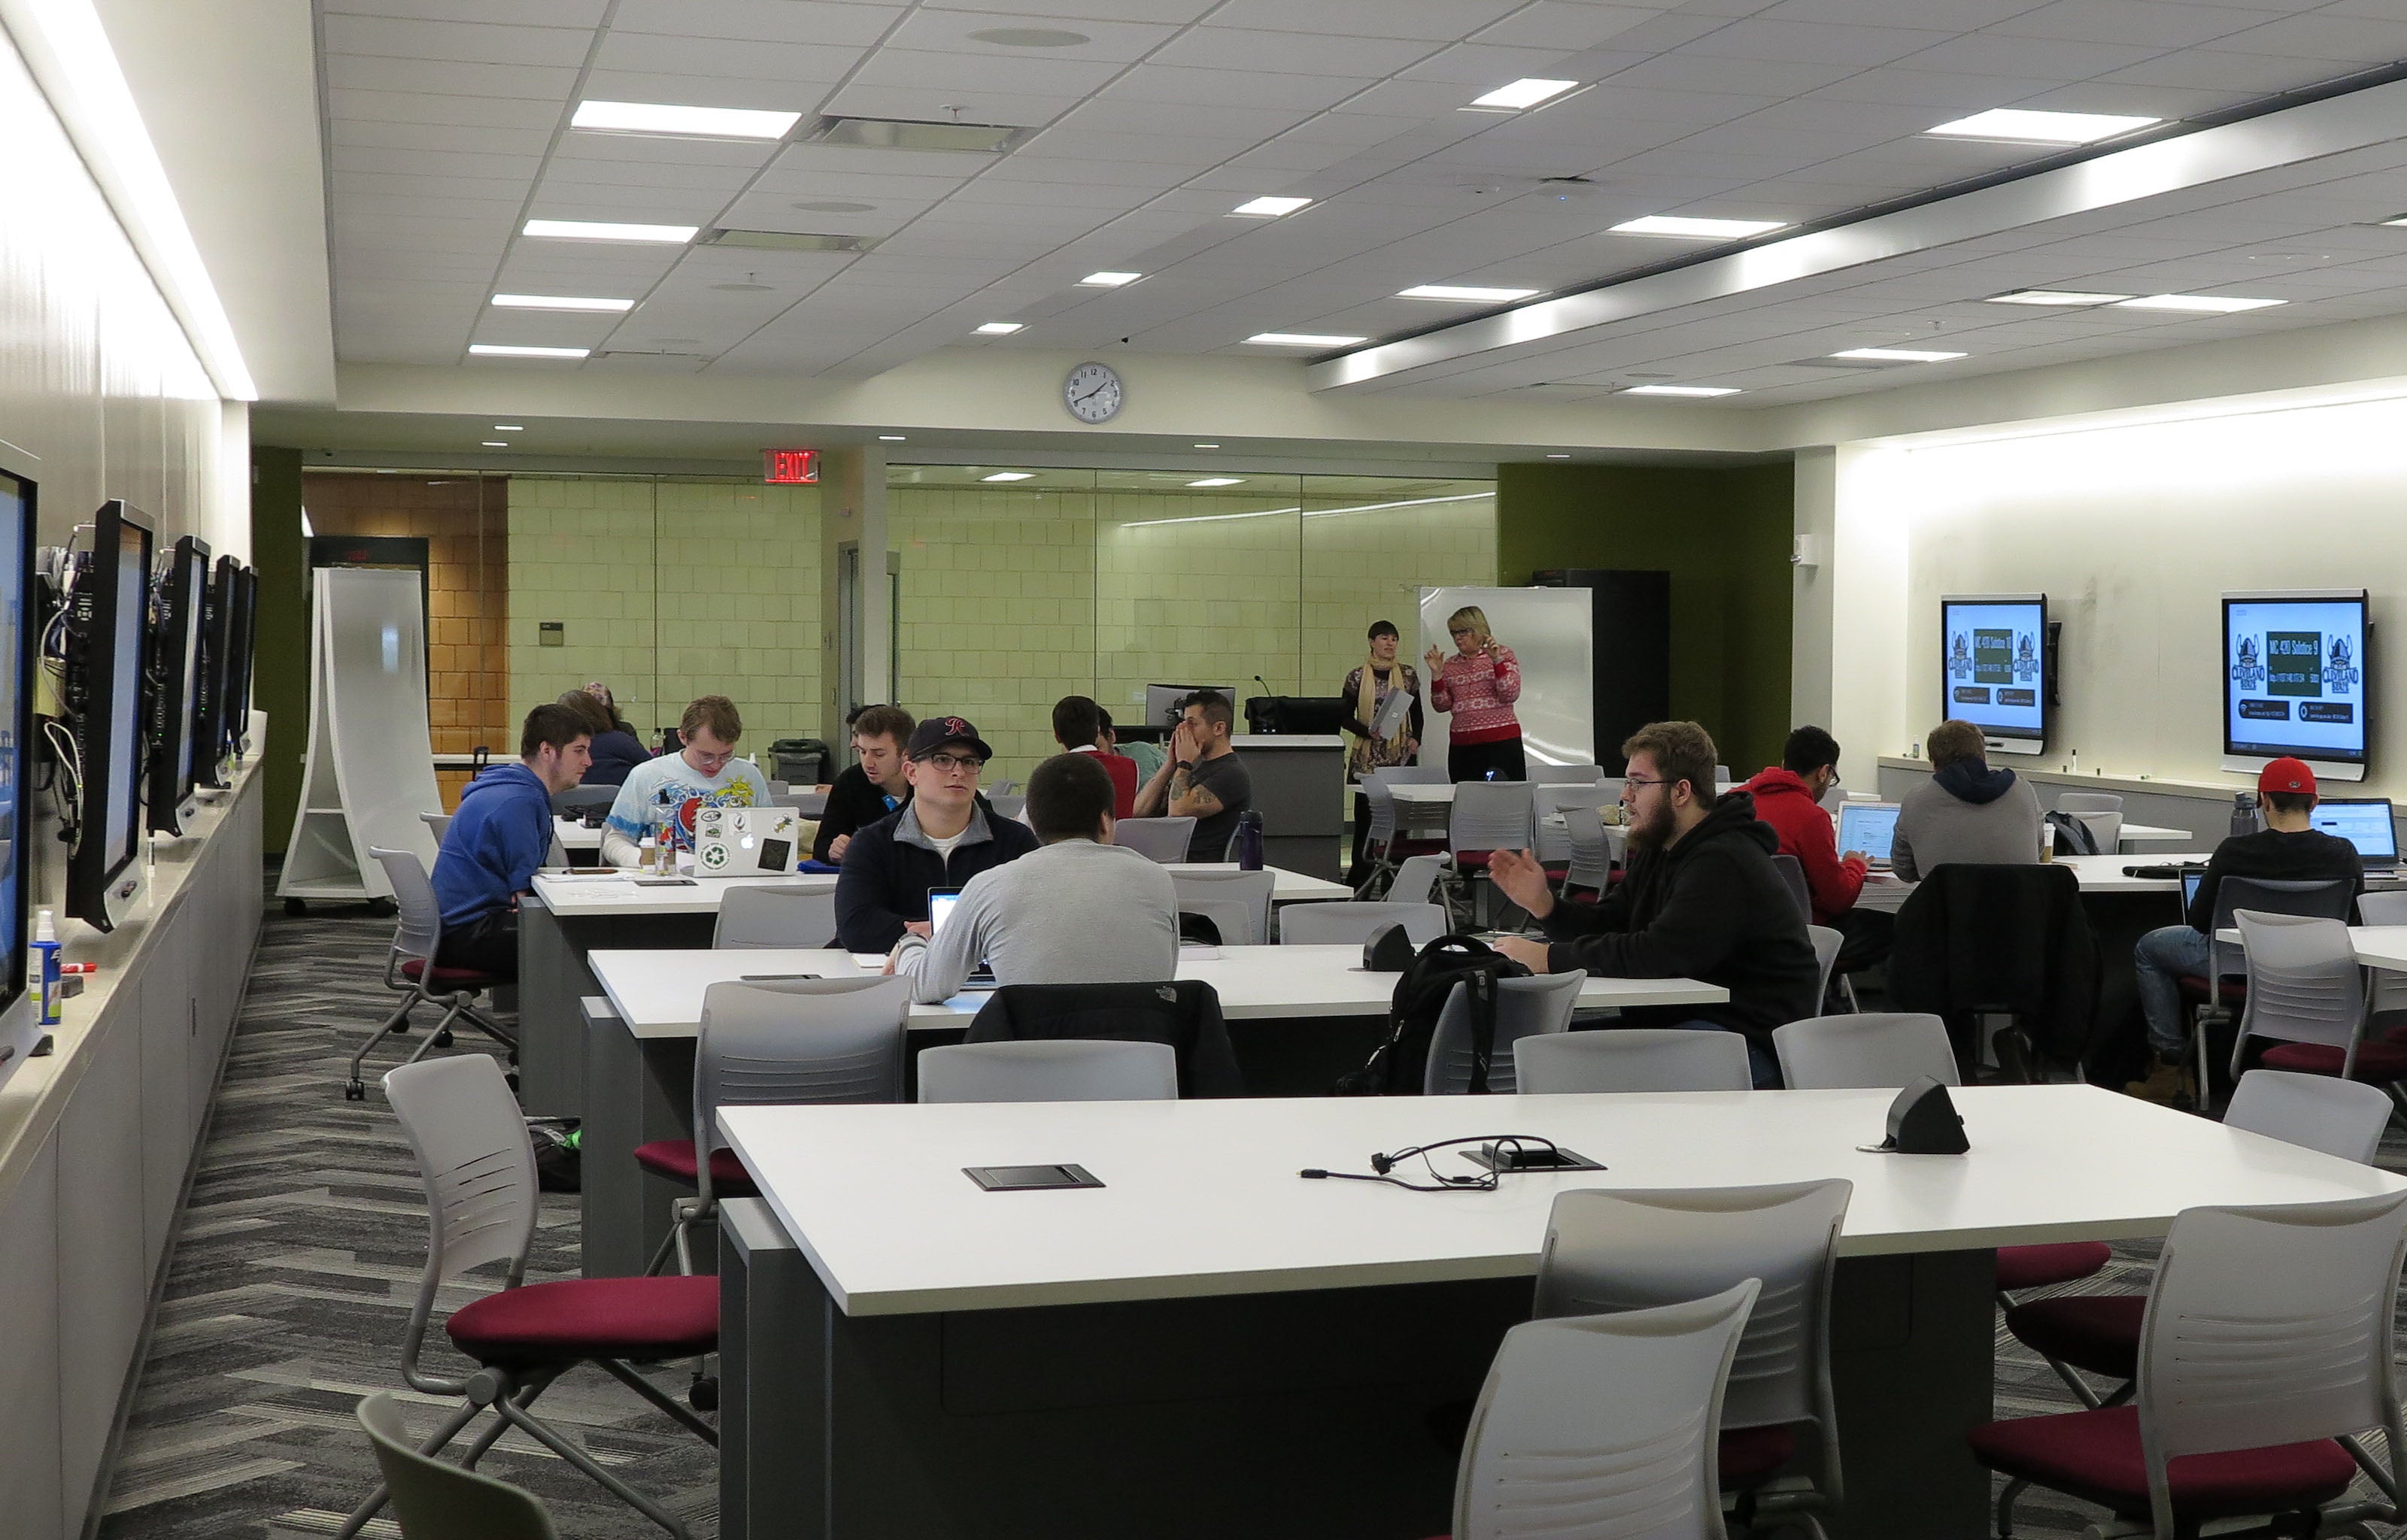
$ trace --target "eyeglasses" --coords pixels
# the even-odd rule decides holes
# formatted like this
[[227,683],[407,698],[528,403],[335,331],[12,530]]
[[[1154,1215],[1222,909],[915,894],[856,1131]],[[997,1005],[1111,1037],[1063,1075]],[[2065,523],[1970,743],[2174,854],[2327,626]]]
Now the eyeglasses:
[[1674,783],[1666,778],[1644,778],[1632,776],[1624,776],[1625,790],[1631,788],[1642,788],[1645,786],[1669,784]]
[[959,756],[941,752],[928,756],[923,762],[941,772],[949,773],[958,770],[975,774],[981,770],[986,760],[973,756]]

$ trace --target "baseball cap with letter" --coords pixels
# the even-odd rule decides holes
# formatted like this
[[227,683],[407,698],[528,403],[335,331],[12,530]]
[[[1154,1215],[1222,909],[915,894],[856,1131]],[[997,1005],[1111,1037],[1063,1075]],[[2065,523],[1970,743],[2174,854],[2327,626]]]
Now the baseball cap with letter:
[[991,759],[994,754],[972,723],[957,714],[923,718],[917,725],[905,748],[906,756],[915,761],[923,759],[948,744],[962,743],[974,748],[981,759]]
[[2257,782],[2257,791],[2261,795],[2276,792],[2314,796],[2318,791],[2313,770],[2307,764],[2295,757],[2285,756],[2272,760],[2262,768]]

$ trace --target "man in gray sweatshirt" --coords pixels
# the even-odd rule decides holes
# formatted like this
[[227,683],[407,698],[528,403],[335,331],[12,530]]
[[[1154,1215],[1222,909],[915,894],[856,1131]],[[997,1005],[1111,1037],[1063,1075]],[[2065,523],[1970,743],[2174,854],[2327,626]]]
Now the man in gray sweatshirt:
[[1891,849],[1892,872],[1901,881],[1916,882],[1939,866],[1949,863],[2036,864],[2042,811],[2035,790],[2010,770],[1993,770],[1987,764],[1982,729],[1968,722],[1951,719],[1931,729],[1926,742],[1933,777],[1901,797]]
[[913,978],[915,999],[926,1004],[956,995],[982,959],[1000,983],[1144,982],[1174,979],[1178,950],[1176,897],[1169,870],[1137,852],[1116,845],[1112,779],[1091,755],[1063,754],[1040,764],[1029,780],[1025,813],[1043,846],[1013,862],[979,873],[967,882],[942,929],[933,940],[905,934],[889,958],[888,972]]

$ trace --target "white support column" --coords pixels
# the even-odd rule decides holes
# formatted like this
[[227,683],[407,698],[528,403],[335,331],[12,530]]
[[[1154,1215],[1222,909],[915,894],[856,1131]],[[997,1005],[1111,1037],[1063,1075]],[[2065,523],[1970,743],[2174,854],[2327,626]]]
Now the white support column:
[[1792,568],[1792,725],[1829,725],[1832,713],[1831,596],[1833,588],[1837,451],[1830,445],[1801,447],[1794,456],[1793,536],[1799,559]]
[[1843,444],[1835,450],[1831,499],[1832,540],[1823,578],[1828,592],[1829,641],[1825,655],[1830,698],[1829,728],[1846,750],[1856,785],[1869,789],[1875,782],[1872,761],[1878,756],[1903,755],[1932,718],[1937,703],[1909,701],[1911,507],[1902,474],[1906,451]]
[[897,643],[887,597],[886,559],[889,543],[886,511],[887,461],[882,446],[872,445],[828,450],[821,459],[822,603],[822,676],[825,681],[824,737],[842,753],[845,684],[841,642],[842,610],[839,591],[842,546],[855,544],[862,554],[861,635],[862,676],[870,699],[882,699]]

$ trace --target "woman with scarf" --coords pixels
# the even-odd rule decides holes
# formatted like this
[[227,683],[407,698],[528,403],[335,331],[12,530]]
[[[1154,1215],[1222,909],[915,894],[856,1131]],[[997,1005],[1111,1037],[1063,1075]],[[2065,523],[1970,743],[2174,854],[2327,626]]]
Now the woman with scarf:
[[[1357,784],[1368,771],[1412,763],[1423,727],[1423,708],[1417,678],[1411,665],[1399,661],[1400,634],[1394,624],[1381,619],[1369,628],[1369,657],[1347,674],[1341,692],[1351,715],[1339,726],[1354,738],[1348,753],[1348,778]],[[1367,798],[1358,790],[1354,798],[1352,867],[1359,871],[1364,862],[1369,816]],[[1375,730],[1381,712],[1391,695],[1401,691],[1410,697],[1410,708],[1384,737]]]

